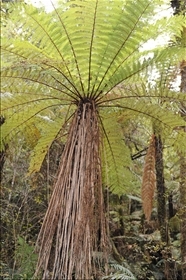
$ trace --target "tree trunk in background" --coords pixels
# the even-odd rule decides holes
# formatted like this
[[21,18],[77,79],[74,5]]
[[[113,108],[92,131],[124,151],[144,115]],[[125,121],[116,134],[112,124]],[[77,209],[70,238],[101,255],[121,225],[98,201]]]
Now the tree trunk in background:
[[181,249],[182,267],[182,279],[186,279],[186,161],[185,157],[180,157],[181,161],[180,172],[180,208],[179,215],[181,222]]
[[166,191],[164,179],[164,174],[163,153],[163,146],[160,134],[155,134],[155,162],[156,174],[157,196],[157,202],[158,220],[161,237],[162,242],[166,243],[165,244],[164,254],[163,258],[165,259],[165,266],[164,273],[167,280],[176,280],[177,278],[176,272],[175,265],[174,261],[172,261],[171,252],[169,246],[169,236],[167,223],[166,204],[166,200],[165,191]]
[[[182,279],[186,279],[186,159],[184,156],[180,156],[180,162],[181,160],[180,167],[180,209],[179,214],[181,222],[181,246],[182,266]],[[180,90],[186,94],[186,61],[182,61],[181,66],[181,83]],[[186,104],[182,104],[180,110],[181,108],[181,113],[182,117],[186,120]],[[184,131],[186,134],[186,127],[184,127]],[[186,28],[182,31],[186,33]]]
[[163,154],[163,149],[161,137],[160,135],[156,135],[155,138],[155,162],[156,172],[157,192],[157,203],[158,219],[160,231],[162,242],[168,243],[167,242],[167,238],[166,219],[166,208],[165,189],[164,177]]
[[169,212],[168,219],[170,220],[175,214],[174,208],[173,205],[173,195],[171,192],[168,197],[168,204]]
[[[181,225],[181,250],[182,270],[182,279],[186,279],[186,159],[184,156],[180,156],[180,205],[179,214]],[[174,10],[174,15],[176,15],[180,14],[185,15],[186,13],[186,0],[174,0],[170,1],[171,5]],[[186,94],[186,62],[184,59],[180,64],[181,83],[180,87],[180,91]],[[184,26],[182,32],[182,38],[180,39],[182,47],[186,47],[186,29]],[[186,104],[181,104],[180,110],[183,118],[186,119]],[[182,128],[186,134],[186,127]]]

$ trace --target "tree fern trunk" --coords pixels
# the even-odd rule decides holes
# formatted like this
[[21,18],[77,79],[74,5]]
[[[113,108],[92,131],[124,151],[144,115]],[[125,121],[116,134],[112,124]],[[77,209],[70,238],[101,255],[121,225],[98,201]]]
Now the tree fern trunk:
[[157,185],[157,204],[158,204],[157,208],[158,214],[158,218],[161,236],[161,238],[163,242],[167,242],[167,238],[166,221],[166,207],[165,190],[164,175],[163,156],[163,149],[161,137],[160,135],[159,135],[155,137],[155,157],[156,161],[155,165],[156,169]]
[[[41,267],[44,271],[43,278],[46,278],[48,273],[51,279],[91,279],[96,273],[95,265],[93,255],[98,251],[105,252],[107,246],[106,227],[106,223],[104,211],[101,172],[100,149],[100,135],[98,117],[94,102],[90,100],[84,100],[79,103],[78,108],[74,116],[71,126],[67,142],[61,159],[58,176],[45,218],[37,241],[37,247],[39,247],[39,256],[36,274],[37,275]],[[51,258],[55,258],[50,272],[49,270]],[[54,256],[52,256],[52,250],[54,250]]]
[[156,149],[155,142],[155,135],[153,134],[151,138],[150,144],[145,158],[145,162],[143,174],[142,183],[141,195],[142,199],[144,213],[147,220],[149,222],[151,215],[153,204],[154,193],[156,184],[155,164],[155,147]]

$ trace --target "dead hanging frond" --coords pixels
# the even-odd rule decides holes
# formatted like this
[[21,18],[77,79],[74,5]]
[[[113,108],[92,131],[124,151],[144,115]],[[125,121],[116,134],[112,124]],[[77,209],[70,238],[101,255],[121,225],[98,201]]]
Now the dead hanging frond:
[[145,162],[143,174],[142,183],[142,188],[141,192],[143,208],[146,219],[149,221],[151,215],[153,202],[154,192],[156,184],[155,164],[155,135],[152,135],[152,138],[151,138],[149,147],[145,158]]
[[39,257],[35,276],[38,275],[39,271],[43,270],[43,279],[47,279],[48,273],[50,279],[87,279],[91,279],[95,273],[94,254],[99,251],[104,253],[105,248],[107,247],[106,226],[106,221],[104,213],[104,207],[101,174],[100,149],[100,137],[98,119],[97,113],[94,102],[85,99],[85,103],[81,101],[75,114],[71,126],[68,139],[63,153],[62,160],[60,164],[58,177],[40,233],[36,245],[39,250]]

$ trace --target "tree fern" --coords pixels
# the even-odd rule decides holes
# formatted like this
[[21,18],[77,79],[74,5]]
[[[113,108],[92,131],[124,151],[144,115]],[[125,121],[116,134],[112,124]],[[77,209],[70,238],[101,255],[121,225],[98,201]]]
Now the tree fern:
[[[146,21],[149,17],[149,13],[154,9],[152,4],[140,2],[138,9],[133,17],[129,18],[130,12],[133,8],[133,4],[129,2],[125,8],[120,10],[114,3],[109,3],[109,9],[104,10],[98,7],[107,4],[100,1],[93,3],[88,1],[65,12],[66,13],[56,10],[51,13],[54,17],[53,21],[43,12],[29,6],[24,11],[24,16],[27,20],[23,23],[20,23],[22,29],[25,30],[25,36],[28,41],[13,40],[13,44],[8,40],[3,45],[3,60],[15,62],[13,69],[5,70],[6,74],[2,73],[3,79],[10,89],[12,84],[14,88],[12,89],[15,93],[15,84],[19,89],[19,81],[21,81],[21,87],[23,95],[28,94],[28,101],[33,93],[37,95],[35,101],[43,101],[47,100],[53,103],[56,99],[56,106],[60,105],[78,99],[79,94],[87,96],[82,91],[82,87],[79,92],[76,86],[72,80],[72,75],[80,78],[79,85],[84,81],[83,88],[91,88],[91,82],[95,97],[96,84],[101,82],[97,80],[106,75],[104,79],[108,80],[105,87],[102,81],[97,92],[105,91],[104,97],[106,93],[106,89],[112,78],[108,73],[113,67],[113,72],[118,74],[113,76],[121,79],[121,81],[142,69],[150,62],[148,61],[141,64],[135,62],[141,55],[138,51],[139,45],[141,45],[150,38],[157,36],[154,30],[141,34],[140,29],[146,26]],[[170,21],[171,28],[179,32],[182,18],[180,17],[176,24]],[[85,18],[84,15],[93,5],[95,12],[90,16],[92,20]],[[94,67],[92,71],[96,76],[94,80],[90,72],[90,66],[86,65],[85,60],[90,55],[89,64]],[[72,13],[72,16],[77,15],[79,22],[79,26],[75,24],[76,20],[69,22],[72,17],[67,13]],[[66,23],[74,25],[69,35],[63,17],[64,15]],[[115,44],[121,47],[116,51],[116,55],[111,51]],[[157,22],[159,30],[165,24],[162,20]],[[86,29],[77,30],[82,24],[84,27],[87,20]],[[112,18],[117,12],[117,18],[110,20],[105,20],[105,18]],[[87,45],[86,54],[84,48],[82,56],[83,45]],[[113,84],[116,85],[119,81],[114,80]],[[104,61],[108,56],[110,61]],[[65,82],[61,81],[61,76],[64,78]],[[90,84],[85,87],[85,81]],[[140,20],[146,15],[147,19]],[[108,27],[109,23],[114,29]],[[113,46],[108,42],[113,41]],[[127,48],[129,43],[132,48]],[[100,26],[101,21],[103,25],[101,29]],[[62,50],[65,43],[65,51]],[[115,66],[118,59],[118,67]],[[81,73],[79,72],[81,67],[83,67]],[[46,47],[45,40],[47,40],[47,49]],[[110,13],[112,13],[112,17],[109,17]],[[62,10],[66,9],[63,5]],[[102,36],[103,40],[98,39]],[[112,82],[109,87],[112,88]],[[110,4],[113,6],[111,10]],[[103,28],[106,24],[107,28]],[[43,96],[40,92],[44,92]],[[97,24],[96,19],[99,19]],[[94,59],[97,62],[93,63]],[[81,44],[79,39],[81,37]],[[33,100],[33,107],[35,105]],[[95,21],[94,25],[91,24]]]
[[[154,63],[162,63],[171,53],[171,47],[165,51],[160,48],[148,52],[143,50],[143,46],[150,39],[156,39],[160,33],[168,32],[173,39],[180,34],[180,28],[183,17],[166,20],[156,21],[154,16],[157,2],[143,0],[131,1],[86,0],[88,1],[68,1],[47,14],[43,9],[37,9],[29,5],[22,4],[13,6],[11,17],[18,35],[13,38],[3,30],[6,38],[2,42],[3,65],[2,72],[2,94],[4,106],[2,111],[6,120],[2,127],[3,143],[6,143],[20,131],[24,131],[26,126],[32,127],[33,121],[41,129],[40,138],[36,141],[31,158],[30,173],[38,170],[47,151],[52,142],[64,126],[68,133],[66,144],[61,161],[57,178],[49,205],[37,242],[39,253],[36,275],[42,268],[44,279],[51,265],[51,276],[55,278],[68,279],[74,274],[76,278],[87,279],[93,276],[97,277],[93,256],[93,251],[103,251],[106,262],[109,249],[108,235],[103,203],[102,177],[115,193],[121,193],[127,184],[123,184],[124,179],[132,181],[129,152],[119,132],[120,125],[117,121],[117,113],[130,112],[129,116],[145,116],[163,128],[166,134],[170,135],[172,129],[185,124],[181,118],[173,112],[164,108],[156,101],[164,97],[175,100],[174,93],[161,92],[149,93],[142,81],[148,67]],[[112,122],[104,116],[106,110],[111,114]],[[52,263],[52,250],[55,254],[55,262]],[[43,117],[48,117],[53,121],[46,122]],[[186,98],[180,94],[178,98],[182,101]],[[156,22],[148,27],[151,20]],[[178,132],[180,138],[182,143],[182,135]],[[101,164],[103,156],[105,165]],[[20,11],[19,18],[16,11]],[[49,117],[52,111],[53,117]]]

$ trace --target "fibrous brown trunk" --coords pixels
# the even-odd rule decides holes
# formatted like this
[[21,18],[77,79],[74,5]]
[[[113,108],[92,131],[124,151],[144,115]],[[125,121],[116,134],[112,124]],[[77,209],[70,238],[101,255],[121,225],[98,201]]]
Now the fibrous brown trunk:
[[153,204],[154,193],[156,184],[155,164],[155,135],[153,134],[151,138],[149,146],[145,159],[144,172],[143,170],[142,186],[141,193],[143,208],[145,216],[148,222],[150,221]]
[[[39,248],[39,255],[37,267],[35,275],[38,275],[39,270],[43,268],[43,279],[79,279],[93,279],[96,274],[96,269],[94,263],[94,254],[99,251],[103,253],[103,260],[106,253],[107,244],[106,223],[104,212],[103,194],[102,187],[101,172],[100,149],[100,135],[98,119],[98,114],[94,102],[87,99],[80,102],[71,125],[66,145],[62,155],[58,176],[45,218],[37,241],[36,248]],[[54,260],[51,266],[52,258]]]

